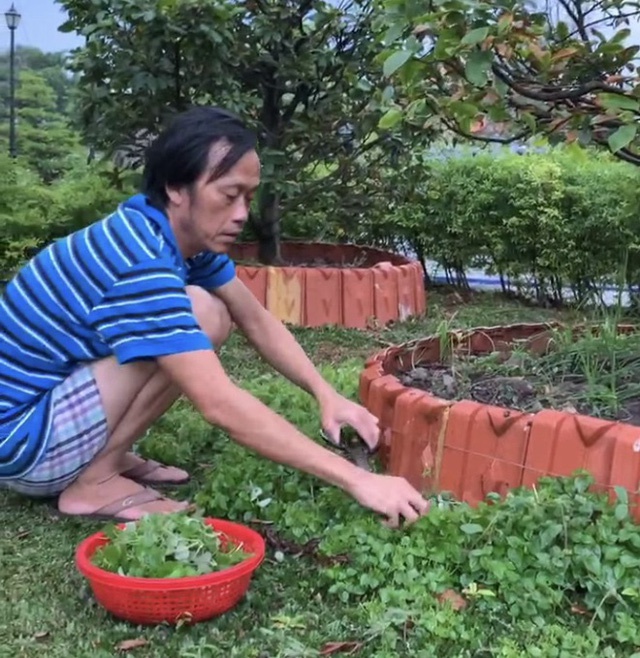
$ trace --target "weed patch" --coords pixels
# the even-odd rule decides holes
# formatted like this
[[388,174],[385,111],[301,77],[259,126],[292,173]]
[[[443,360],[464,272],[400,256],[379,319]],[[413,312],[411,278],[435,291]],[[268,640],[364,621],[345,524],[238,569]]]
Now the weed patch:
[[[361,643],[362,655],[458,656],[515,658],[522,656],[629,656],[640,647],[640,625],[636,620],[640,599],[640,527],[632,522],[624,490],[619,491],[618,505],[612,506],[604,494],[593,491],[589,474],[577,474],[571,478],[541,480],[537,489],[517,489],[503,499],[493,496],[475,509],[442,495],[434,498],[432,512],[408,529],[391,531],[340,491],[291,470],[248,456],[242,459],[239,446],[229,443],[223,451],[225,468],[209,474],[197,502],[209,512],[248,522],[266,537],[274,561],[311,563],[317,574],[308,595],[360,612],[362,625],[349,640]],[[315,427],[315,416],[308,413],[307,400],[296,389],[274,385],[272,376],[253,381],[253,392],[311,435]],[[324,375],[335,380],[341,371],[328,370]]]

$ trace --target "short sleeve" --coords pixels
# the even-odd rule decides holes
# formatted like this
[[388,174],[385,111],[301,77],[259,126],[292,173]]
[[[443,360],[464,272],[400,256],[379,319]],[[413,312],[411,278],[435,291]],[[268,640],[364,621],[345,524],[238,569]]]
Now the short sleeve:
[[210,252],[204,252],[186,261],[188,271],[187,274],[187,280],[188,284],[198,286],[208,290],[213,290],[224,285],[233,279],[236,275],[235,264],[226,254],[217,254]]
[[89,315],[89,323],[111,349],[120,363],[193,351],[213,348],[211,341],[201,329],[193,312],[192,305],[181,278],[168,263],[154,261],[136,265],[119,276]]

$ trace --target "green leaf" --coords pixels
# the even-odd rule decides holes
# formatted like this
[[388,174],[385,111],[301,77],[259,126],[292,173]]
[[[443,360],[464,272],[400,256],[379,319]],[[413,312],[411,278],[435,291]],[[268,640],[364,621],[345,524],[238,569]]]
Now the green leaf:
[[543,530],[540,535],[540,540],[543,547],[549,546],[563,530],[563,525],[559,523],[552,523]]
[[467,523],[468,524],[463,524],[460,528],[462,532],[468,535],[472,535],[477,534],[483,531],[483,527],[479,524]]
[[535,118],[532,114],[528,112],[524,112],[522,115],[522,120],[526,125],[531,132],[535,132],[537,124]]
[[590,554],[583,556],[584,566],[592,573],[597,576],[601,574],[602,567],[601,563],[598,557],[594,554]]
[[640,101],[631,97],[627,96],[609,93],[603,93],[598,96],[598,98],[607,109],[618,109],[636,111],[640,110]]
[[629,508],[627,504],[617,504],[615,508],[614,514],[616,519],[620,521],[628,517],[629,512]]
[[470,46],[476,45],[484,41],[488,37],[489,33],[489,29],[488,25],[483,27],[477,28],[472,30],[465,35],[460,42],[461,45],[465,45]]
[[508,85],[500,78],[494,75],[493,78],[493,85],[496,91],[501,97],[505,97],[508,93],[509,89]]
[[628,492],[626,488],[619,486],[614,486],[614,490],[619,501],[621,503],[627,506],[629,501],[628,496]]
[[398,23],[391,26],[386,32],[383,38],[383,42],[386,44],[390,44],[397,40],[401,37],[403,33],[405,28],[403,23]]
[[474,85],[482,87],[487,84],[487,75],[492,63],[492,54],[489,52],[478,51],[470,54],[465,66],[465,74],[468,80]]
[[411,58],[412,54],[410,50],[400,50],[395,52],[386,59],[383,65],[383,73],[385,77],[389,77],[401,67]]
[[379,128],[387,130],[393,127],[401,121],[403,114],[401,110],[397,108],[390,108],[380,119],[378,124]]
[[634,139],[636,135],[638,126],[635,124],[628,124],[622,126],[616,130],[613,134],[609,136],[608,141],[609,146],[612,152],[615,153],[629,145]]
[[392,100],[395,95],[395,88],[391,85],[387,85],[383,91],[381,96],[382,102],[386,104]]

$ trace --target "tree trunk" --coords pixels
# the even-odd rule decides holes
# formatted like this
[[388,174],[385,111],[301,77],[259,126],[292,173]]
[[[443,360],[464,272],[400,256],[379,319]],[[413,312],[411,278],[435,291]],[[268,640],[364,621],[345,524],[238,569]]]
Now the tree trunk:
[[280,204],[279,196],[272,186],[270,185],[264,187],[260,197],[259,210],[259,214],[255,221],[254,228],[257,234],[259,243],[258,250],[258,258],[261,263],[265,265],[272,265],[281,263],[280,239]]

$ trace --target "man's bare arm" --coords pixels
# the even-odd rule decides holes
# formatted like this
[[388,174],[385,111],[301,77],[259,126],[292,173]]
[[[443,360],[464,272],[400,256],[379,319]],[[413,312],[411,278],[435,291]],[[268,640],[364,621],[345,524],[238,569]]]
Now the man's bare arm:
[[234,321],[263,358],[275,369],[288,379],[308,392],[319,401],[336,394],[334,389],[324,380],[286,326],[261,305],[252,293],[239,279],[235,278],[227,284],[213,291],[226,305]]
[[403,478],[381,475],[363,470],[302,434],[292,425],[251,395],[235,385],[226,374],[214,350],[201,350],[158,358],[159,365],[186,395],[209,422],[224,429],[239,443],[267,458],[313,475],[344,490],[361,504],[387,517],[387,523],[393,527],[397,526],[401,517],[412,523],[428,510],[428,502]]
[[250,394],[234,384],[224,370],[214,351],[196,351],[158,358],[159,365],[180,388],[208,422],[225,430],[239,443],[269,459],[306,472],[348,491],[352,490],[362,471],[345,459],[335,454],[304,435],[298,429]]

